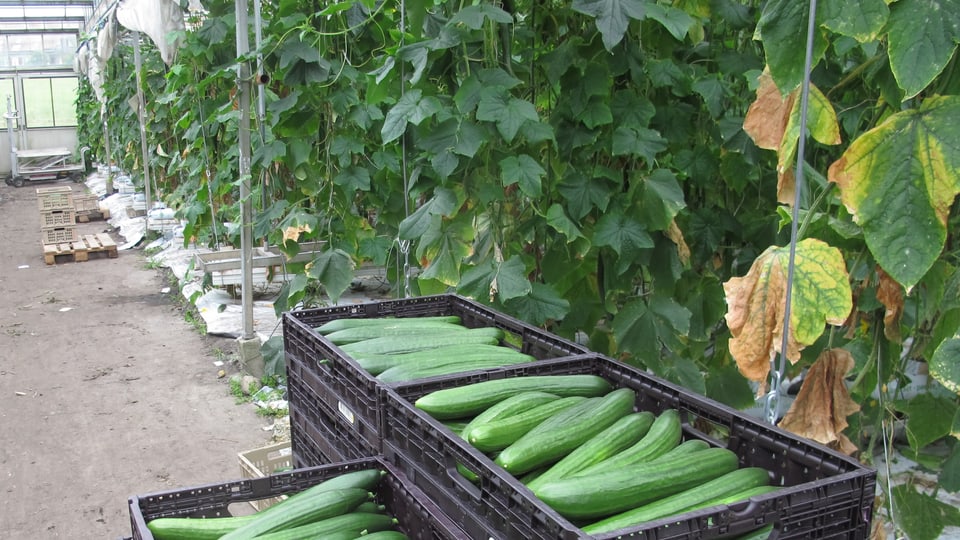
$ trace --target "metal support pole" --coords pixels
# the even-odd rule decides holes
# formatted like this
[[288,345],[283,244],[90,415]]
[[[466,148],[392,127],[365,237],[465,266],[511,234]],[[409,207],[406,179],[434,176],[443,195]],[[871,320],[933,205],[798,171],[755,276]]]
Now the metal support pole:
[[252,289],[252,218],[251,185],[250,92],[251,79],[250,68],[244,57],[249,53],[248,21],[246,0],[235,0],[237,57],[241,59],[238,66],[238,106],[240,114],[238,134],[241,214],[241,260],[243,332],[241,338],[245,340],[252,340],[255,336],[253,328]]
[[134,44],[134,54],[137,88],[138,112],[139,125],[141,138],[142,164],[144,181],[146,213],[145,216],[145,234],[149,232],[149,213],[152,207],[151,183],[149,169],[149,149],[146,135],[145,118],[145,103],[143,91],[142,74],[142,65],[140,51],[140,32],[133,32]]
[[7,100],[7,112],[5,116],[7,122],[7,126],[10,148],[11,170],[11,180],[16,178],[19,174],[17,147],[13,122],[17,117],[17,112],[12,108],[11,99],[8,95]]
[[108,125],[106,118],[106,113],[105,106],[101,104],[101,113],[104,142],[104,149],[106,156],[107,176],[105,185],[106,195],[109,196],[113,194],[113,181],[114,177],[111,164],[112,159]]

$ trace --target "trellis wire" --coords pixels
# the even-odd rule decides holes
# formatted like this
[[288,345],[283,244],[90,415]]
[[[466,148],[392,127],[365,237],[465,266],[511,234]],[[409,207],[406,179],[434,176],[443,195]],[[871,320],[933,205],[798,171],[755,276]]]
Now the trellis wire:
[[813,46],[816,26],[815,22],[817,5],[816,0],[810,0],[804,68],[804,73],[801,90],[800,132],[798,144],[793,206],[792,213],[787,283],[787,289],[785,299],[783,330],[778,364],[775,370],[771,370],[771,386],[766,398],[766,417],[768,422],[775,425],[780,415],[780,388],[786,368],[787,354],[789,340],[792,299],[792,290],[794,281],[796,248],[798,232],[799,210],[804,182],[804,162],[810,80],[810,74],[812,67]]

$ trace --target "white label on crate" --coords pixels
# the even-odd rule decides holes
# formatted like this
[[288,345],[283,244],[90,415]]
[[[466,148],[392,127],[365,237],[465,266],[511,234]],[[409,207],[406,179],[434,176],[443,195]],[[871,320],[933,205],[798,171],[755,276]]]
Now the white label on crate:
[[338,410],[352,425],[355,421],[355,417],[353,412],[348,408],[340,401],[338,401]]

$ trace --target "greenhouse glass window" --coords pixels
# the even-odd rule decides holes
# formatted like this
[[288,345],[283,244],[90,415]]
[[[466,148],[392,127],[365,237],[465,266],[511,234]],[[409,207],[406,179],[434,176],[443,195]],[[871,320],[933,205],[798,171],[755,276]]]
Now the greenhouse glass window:
[[23,89],[26,126],[30,128],[77,126],[75,104],[78,87],[78,81],[76,77],[37,77],[22,79]]

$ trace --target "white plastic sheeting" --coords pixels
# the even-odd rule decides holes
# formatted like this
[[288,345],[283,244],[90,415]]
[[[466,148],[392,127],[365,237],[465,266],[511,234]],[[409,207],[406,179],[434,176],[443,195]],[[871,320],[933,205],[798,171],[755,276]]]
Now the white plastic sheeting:
[[181,33],[185,28],[183,14],[178,3],[167,0],[123,0],[116,9],[116,20],[127,29],[141,32],[149,36],[159,51],[162,59],[168,66],[173,63],[181,38]]

